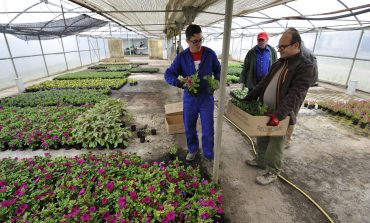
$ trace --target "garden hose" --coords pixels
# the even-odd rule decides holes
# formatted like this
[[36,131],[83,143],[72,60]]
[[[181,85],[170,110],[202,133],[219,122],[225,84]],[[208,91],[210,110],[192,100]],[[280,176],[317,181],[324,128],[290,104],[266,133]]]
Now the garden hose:
[[[323,215],[324,213],[324,215],[330,223],[334,223],[334,221],[332,219],[323,208],[306,193],[301,189],[297,186],[279,174],[278,177],[282,180],[287,183],[291,186],[297,190],[302,194],[318,208]],[[228,121],[248,138],[252,146],[253,151],[255,155],[257,154],[255,148],[253,141],[249,135],[248,135],[233,122],[224,115],[222,116]]]

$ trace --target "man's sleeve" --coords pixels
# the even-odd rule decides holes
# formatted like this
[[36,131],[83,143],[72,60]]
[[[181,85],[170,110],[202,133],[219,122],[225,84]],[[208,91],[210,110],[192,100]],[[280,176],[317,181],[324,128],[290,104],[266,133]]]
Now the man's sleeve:
[[251,51],[248,51],[247,55],[245,57],[243,67],[240,75],[239,82],[240,83],[246,84],[247,74],[249,67],[249,52]]
[[180,59],[180,55],[181,54],[177,55],[175,59],[169,68],[167,68],[164,74],[164,78],[167,83],[174,86],[178,86],[180,82],[178,78],[181,73]]

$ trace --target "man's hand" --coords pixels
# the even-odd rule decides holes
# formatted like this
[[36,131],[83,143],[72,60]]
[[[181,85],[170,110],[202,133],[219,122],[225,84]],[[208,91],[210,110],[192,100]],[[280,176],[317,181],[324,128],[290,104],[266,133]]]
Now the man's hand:
[[267,115],[270,117],[269,123],[268,121],[267,126],[278,126],[280,121],[279,120],[273,113],[271,113]]
[[184,81],[179,80],[179,82],[177,86],[178,88],[185,89],[186,87],[186,85]]

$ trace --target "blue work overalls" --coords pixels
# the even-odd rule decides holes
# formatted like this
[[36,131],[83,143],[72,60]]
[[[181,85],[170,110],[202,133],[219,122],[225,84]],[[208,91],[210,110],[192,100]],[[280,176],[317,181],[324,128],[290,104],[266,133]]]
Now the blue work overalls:
[[[214,51],[206,47],[202,46],[204,49],[199,66],[198,73],[200,81],[200,85],[199,96],[191,96],[187,90],[184,90],[183,99],[183,118],[188,149],[191,154],[197,151],[199,147],[199,142],[196,127],[198,116],[200,114],[202,129],[202,141],[203,155],[209,159],[213,159],[214,155],[213,149],[214,145],[214,122],[213,118],[214,112],[214,99],[213,94],[211,95],[207,93],[207,81],[202,78],[207,75],[213,75],[215,79],[220,80],[220,74],[221,66]],[[164,76],[167,83],[174,86],[179,86],[179,76],[185,77],[190,76],[196,73],[196,69],[189,48],[188,48],[178,54],[171,65],[166,71]]]

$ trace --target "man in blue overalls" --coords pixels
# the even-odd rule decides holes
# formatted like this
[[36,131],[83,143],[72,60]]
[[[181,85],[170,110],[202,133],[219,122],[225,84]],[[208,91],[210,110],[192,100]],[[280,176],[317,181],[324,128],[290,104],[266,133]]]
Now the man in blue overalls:
[[[188,153],[186,157],[186,161],[191,161],[195,158],[199,146],[199,142],[196,127],[198,116],[200,114],[202,129],[202,142],[203,156],[209,160],[213,160],[214,154],[213,148],[214,146],[214,122],[213,118],[214,112],[214,98],[213,93],[210,93],[208,84],[206,80],[204,80],[204,76],[209,75],[213,75],[216,80],[220,80],[220,74],[221,66],[214,51],[209,48],[202,46],[203,39],[201,27],[192,23],[186,30],[186,40],[189,46],[189,47],[177,55],[170,67],[166,71],[164,77],[168,84],[184,89],[183,100],[183,118],[188,149]],[[179,76],[186,78],[197,73],[200,80],[200,85],[198,93],[195,95],[189,92],[184,82],[178,79]]]

